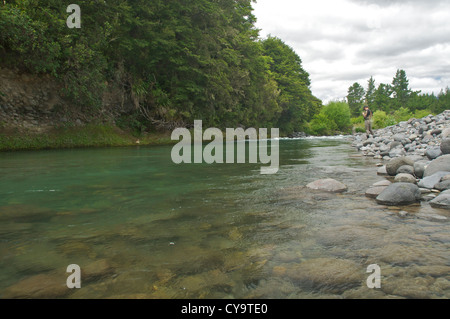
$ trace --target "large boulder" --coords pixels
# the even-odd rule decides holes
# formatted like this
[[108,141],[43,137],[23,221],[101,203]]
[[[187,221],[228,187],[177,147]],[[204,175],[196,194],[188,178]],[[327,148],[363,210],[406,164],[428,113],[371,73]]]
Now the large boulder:
[[391,176],[395,176],[397,172],[397,171],[400,167],[405,165],[414,166],[414,162],[410,159],[404,156],[396,158],[394,158],[389,161],[386,165],[386,169],[387,173]]
[[435,208],[439,208],[450,209],[450,191],[448,190],[441,193],[441,194],[434,199],[430,201],[430,205]]
[[421,192],[418,186],[414,184],[410,183],[403,183],[401,182],[392,184],[385,189],[376,199],[377,203],[379,204],[391,206],[406,205],[412,204],[420,201],[421,196]]
[[307,188],[315,190],[318,190],[327,192],[338,193],[347,191],[347,186],[344,184],[340,182],[333,179],[321,179],[308,184]]
[[437,172],[434,174],[430,176],[424,177],[418,184],[418,186],[422,188],[432,189],[436,186],[435,185],[439,183],[443,177],[449,174],[449,172],[444,172]]
[[440,149],[443,154],[450,154],[450,138],[444,138],[441,142]]
[[444,155],[437,158],[430,163],[426,168],[424,172],[424,177],[430,176],[440,171],[450,171],[450,154],[446,155]]
[[449,190],[450,188],[450,180],[446,180],[442,181],[438,183],[434,186],[434,188],[440,191],[442,191]]

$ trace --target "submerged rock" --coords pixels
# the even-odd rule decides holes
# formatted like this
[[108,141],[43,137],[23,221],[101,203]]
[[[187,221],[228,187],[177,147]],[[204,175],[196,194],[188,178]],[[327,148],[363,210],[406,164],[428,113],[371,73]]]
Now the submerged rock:
[[370,198],[375,198],[381,194],[387,187],[388,186],[375,186],[370,188],[366,191],[365,195]]
[[377,175],[384,176],[388,175],[386,168],[386,166],[383,166],[379,168],[377,172]]
[[62,272],[59,274],[40,274],[26,278],[11,286],[5,289],[2,295],[2,298],[11,299],[11,298],[26,299],[34,299],[57,298],[64,297],[73,291],[66,286],[66,275]]
[[104,259],[100,259],[98,260],[93,262],[89,264],[82,268],[82,271],[83,279],[88,282],[90,281],[94,281],[104,277],[111,276],[115,271],[114,267],[112,266],[108,260]]
[[0,206],[0,221],[19,222],[23,223],[30,222],[43,221],[52,217],[56,215],[56,212],[49,209],[39,207],[30,205],[13,204],[15,205]]
[[372,185],[373,187],[384,186],[388,186],[392,184],[390,181],[386,180],[382,180],[382,181],[377,182]]
[[307,188],[315,190],[318,190],[328,192],[337,193],[344,192],[348,189],[346,185],[340,182],[333,179],[321,179],[308,184]]
[[295,265],[286,270],[286,275],[295,281],[299,282],[302,285],[310,286],[314,289],[319,289],[323,291],[338,293],[347,289],[350,287],[359,285],[363,281],[364,275],[359,266],[352,261],[343,259],[325,258],[317,258],[313,259],[310,259]]

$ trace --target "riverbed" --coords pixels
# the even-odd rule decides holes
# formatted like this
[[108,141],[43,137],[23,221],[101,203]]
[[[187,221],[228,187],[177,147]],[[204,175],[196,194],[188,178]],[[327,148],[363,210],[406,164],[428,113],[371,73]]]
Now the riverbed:
[[[0,153],[0,298],[279,298],[283,299],[324,298],[450,298],[450,212],[432,208],[426,202],[406,207],[385,207],[364,196],[366,191],[373,183],[385,179],[377,175],[377,160],[361,157],[345,138],[325,139],[288,139],[279,141],[280,169],[276,175],[260,175],[261,164],[174,164],[171,160],[171,146],[59,150]],[[341,194],[314,192],[304,186],[320,178],[333,178],[347,185],[348,191]],[[68,289],[66,285],[67,265],[78,264],[81,270],[81,288]],[[369,288],[369,265],[379,265],[381,288]]]

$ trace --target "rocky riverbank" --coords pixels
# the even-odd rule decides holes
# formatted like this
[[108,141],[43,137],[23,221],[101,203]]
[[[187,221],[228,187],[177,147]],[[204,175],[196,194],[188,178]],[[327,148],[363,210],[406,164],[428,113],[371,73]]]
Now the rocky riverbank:
[[407,205],[422,201],[430,201],[431,207],[450,209],[450,109],[436,116],[431,115],[421,119],[412,119],[374,132],[374,136],[367,137],[366,134],[357,134],[353,136],[353,145],[365,156],[372,157],[380,160],[378,174],[386,177],[386,181],[376,183],[366,192],[366,196],[375,198],[378,204],[392,206]]

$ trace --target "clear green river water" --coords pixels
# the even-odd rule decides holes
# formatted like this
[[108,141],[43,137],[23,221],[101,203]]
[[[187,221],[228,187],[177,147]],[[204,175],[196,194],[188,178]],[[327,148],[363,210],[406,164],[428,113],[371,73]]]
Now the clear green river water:
[[[364,193],[373,183],[385,179],[377,175],[376,159],[357,157],[357,151],[344,139],[280,140],[280,171],[274,175],[260,175],[261,164],[173,164],[170,155],[172,146],[83,149],[0,153],[0,298],[450,298],[450,254],[449,211],[432,208],[426,203],[403,207],[379,206]],[[348,191],[341,194],[314,192],[305,188],[308,183],[321,178],[333,178],[347,185]],[[81,267],[81,288],[70,289],[66,287],[67,267],[72,263]],[[381,288],[368,288],[367,280],[371,274],[366,268],[374,263],[381,269]]]

